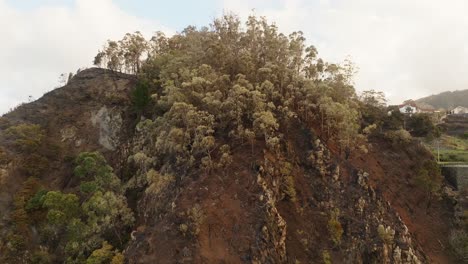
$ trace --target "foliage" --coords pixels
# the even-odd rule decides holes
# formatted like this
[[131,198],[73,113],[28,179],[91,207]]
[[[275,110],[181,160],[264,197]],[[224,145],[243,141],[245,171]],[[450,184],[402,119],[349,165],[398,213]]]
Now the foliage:
[[87,217],[87,225],[92,233],[103,234],[109,231],[122,230],[132,225],[134,219],[132,211],[128,208],[126,200],[124,196],[117,195],[113,192],[109,191],[104,193],[97,191],[82,205],[83,212]]
[[42,249],[43,250],[38,250],[33,253],[30,260],[32,264],[48,264],[53,263],[52,261],[52,257],[47,251]]
[[108,165],[104,157],[98,152],[83,152],[78,155],[75,161],[76,166],[74,170],[74,174],[79,177],[83,180],[91,180],[86,182],[83,182],[80,188],[83,192],[91,192],[97,190],[103,190],[101,191],[111,190],[119,194],[123,192],[123,189],[120,181],[114,173],[112,168]]
[[41,209],[42,205],[43,207],[44,198],[43,198],[47,193],[48,191],[44,189],[40,189],[34,196],[30,198],[26,204],[25,209],[28,211],[36,210]]
[[136,73],[140,71],[142,59],[145,54],[147,43],[142,35],[138,30],[134,34],[127,33],[121,41],[113,41],[109,40],[103,49],[103,51],[98,52],[94,59],[94,64],[98,66],[104,65],[108,68],[115,71],[123,71],[131,73]]
[[412,137],[410,133],[407,131],[403,129],[398,129],[400,130],[391,131],[387,131],[384,136],[385,138],[391,142],[393,146],[403,146],[411,142],[412,141]]
[[431,116],[427,114],[413,114],[409,119],[407,123],[407,128],[411,133],[413,135],[417,137],[424,137],[428,136],[433,137],[440,137],[440,133],[439,129],[435,126]]
[[281,162],[280,165],[281,167],[280,172],[283,183],[282,186],[282,191],[292,202],[296,202],[297,201],[295,184],[295,180],[293,176],[292,175],[292,164],[288,162]]
[[[96,261],[90,263],[101,263],[99,256],[100,251],[95,251],[103,241],[110,241],[108,245],[116,245],[122,247],[125,240],[124,236],[134,221],[133,214],[127,204],[120,181],[113,173],[112,169],[101,154],[96,152],[83,152],[77,158],[74,172],[83,180],[80,185],[81,194],[69,193],[64,193],[60,191],[46,191],[37,178],[30,178],[24,182],[22,187],[15,197],[15,206],[12,216],[15,227],[9,237],[10,245],[7,255],[14,255],[18,257],[28,256],[30,262],[39,263],[49,263],[53,260],[68,263],[84,263],[94,250],[95,254],[90,259]],[[36,230],[42,246],[38,248],[28,248],[25,242],[32,237],[31,230]],[[124,258],[116,249],[105,263],[123,263]]]
[[39,147],[44,137],[44,132],[39,125],[31,124],[20,124],[18,125],[9,127],[4,131],[4,135],[6,139],[14,144],[15,149],[22,153],[28,153],[35,152]]
[[327,250],[323,250],[325,251],[322,251],[322,255],[323,263],[326,264],[332,264],[332,260],[330,254]]
[[465,140],[468,140],[468,132],[466,132],[459,137]]
[[443,134],[437,141],[429,142],[432,144],[427,144],[432,151],[434,156],[440,155],[440,162],[468,162],[468,140]]
[[297,201],[295,185],[294,181],[294,177],[290,175],[289,175],[285,177],[285,192],[286,194],[292,202],[296,202]]
[[417,175],[415,179],[416,184],[426,193],[427,199],[427,205],[426,210],[430,207],[433,197],[437,195],[440,190],[442,185],[443,179],[440,168],[435,161],[430,160],[425,162],[424,163],[419,170]]
[[[150,96],[155,99],[154,116],[150,126],[144,126],[146,137],[140,124],[137,129],[145,140],[134,152],[142,152],[153,161],[154,169],[162,174],[169,173],[177,177],[185,175],[194,168],[202,168],[209,172],[216,168],[225,167],[229,160],[229,154],[220,150],[221,142],[229,137],[234,142],[249,143],[253,154],[257,141],[263,141],[274,152],[282,151],[284,143],[282,139],[293,121],[298,119],[311,128],[314,123],[320,122],[321,137],[336,141],[340,147],[355,147],[360,128],[360,107],[351,80],[355,68],[349,60],[341,64],[328,63],[319,58],[315,46],[307,46],[302,32],[294,32],[289,35],[281,34],[274,24],[270,24],[263,18],[249,17],[243,29],[237,16],[227,15],[213,21],[210,26],[199,29],[190,26],[170,38],[159,32],[149,40],[144,40],[135,35],[127,35],[121,41],[109,41],[103,50],[96,56],[96,63],[114,70],[121,70],[132,73],[137,72],[141,82],[148,85],[148,90],[156,93]],[[130,63],[124,55],[131,38],[140,50]],[[138,61],[141,65],[130,70],[122,65],[135,65]],[[147,102],[145,87],[140,87],[144,98],[141,102]],[[214,159],[213,155],[221,155],[219,159]]]
[[393,130],[399,130],[404,128],[405,118],[406,118],[404,114],[399,111],[398,107],[393,108],[389,106],[387,115],[383,118],[383,123],[382,125],[384,129]]
[[450,234],[449,241],[451,247],[455,254],[459,259],[463,261],[467,261],[468,259],[468,234],[463,230],[455,230]]
[[171,184],[175,181],[175,177],[172,175],[168,174],[162,175],[160,174],[156,171],[152,169],[146,174],[148,184],[149,184],[148,188],[146,190],[147,193],[155,195],[159,194],[161,192]]
[[365,128],[371,126],[377,127],[381,128],[387,115],[386,110],[386,103],[387,101],[383,92],[372,90],[367,91],[363,91],[359,97],[360,105],[360,110],[362,118],[362,122],[361,126]]
[[382,240],[382,241],[388,245],[390,245],[392,244],[394,239],[395,231],[388,227],[385,228],[382,224],[380,224],[377,229],[379,236]]
[[205,215],[203,211],[203,210],[199,204],[195,204],[192,208],[187,210],[187,214],[189,219],[190,219],[190,223],[191,233],[195,236],[199,234],[201,226],[203,223],[205,219]]
[[113,250],[113,247],[106,241],[102,242],[102,247],[93,251],[86,261],[86,264],[105,264],[109,263],[114,264],[123,264],[124,262],[124,258],[122,254],[116,250]]
[[149,89],[149,84],[145,81],[139,81],[136,86],[132,92],[132,100],[133,106],[137,112],[141,114],[145,109],[147,107],[151,100]]
[[341,239],[344,232],[344,231],[341,224],[339,220],[339,210],[337,209],[333,211],[332,210],[328,223],[328,230],[332,240],[336,246],[340,245],[341,243]]
[[43,207],[48,209],[47,220],[53,225],[65,225],[71,219],[79,216],[80,210],[79,199],[77,195],[71,194],[66,194],[56,191],[50,191],[42,197],[43,201],[42,200]]

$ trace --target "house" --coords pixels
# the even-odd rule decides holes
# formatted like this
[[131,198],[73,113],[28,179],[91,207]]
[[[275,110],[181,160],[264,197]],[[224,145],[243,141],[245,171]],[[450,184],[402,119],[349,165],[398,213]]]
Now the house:
[[420,107],[412,100],[407,100],[402,104],[398,106],[398,108],[401,113],[408,114],[420,113],[421,111]]
[[399,111],[402,113],[406,114],[425,113],[433,113],[436,111],[432,108],[429,107],[431,106],[426,107],[418,105],[415,101],[411,100],[407,100],[409,101],[406,101],[401,105],[398,106]]
[[457,107],[452,110],[453,115],[454,114],[460,115],[464,114],[468,114],[468,108],[460,106]]

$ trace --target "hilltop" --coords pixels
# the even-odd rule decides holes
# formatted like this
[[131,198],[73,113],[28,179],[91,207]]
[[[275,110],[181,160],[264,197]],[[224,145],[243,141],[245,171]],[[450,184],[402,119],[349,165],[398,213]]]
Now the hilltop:
[[212,27],[199,29],[191,27],[169,38],[158,32],[149,42],[138,33],[128,34],[120,41],[109,41],[95,58],[95,64],[107,69],[93,68],[79,72],[66,85],[47,94],[35,102],[23,105],[0,118],[0,250],[2,263],[357,263],[453,263],[457,259],[448,235],[459,227],[455,218],[456,202],[439,171],[432,154],[407,132],[398,116],[388,116],[385,107],[370,94],[365,98],[358,98],[351,83],[352,65],[323,62],[314,46],[307,46],[301,32],[284,35],[264,19],[250,17],[243,30],[240,20],[232,15],[214,21]]
[[417,103],[422,103],[430,105],[437,109],[441,108],[448,109],[452,109],[458,106],[468,107],[468,88],[467,90],[453,91],[449,91],[445,92],[435,95],[433,95],[416,100]]

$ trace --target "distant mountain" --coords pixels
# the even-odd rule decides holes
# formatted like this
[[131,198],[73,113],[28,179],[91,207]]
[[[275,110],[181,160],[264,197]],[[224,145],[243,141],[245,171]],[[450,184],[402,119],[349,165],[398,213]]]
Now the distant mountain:
[[444,92],[436,95],[433,95],[416,100],[417,103],[421,103],[430,105],[436,108],[441,108],[450,109],[455,107],[460,106],[468,107],[468,88],[467,90],[453,91]]

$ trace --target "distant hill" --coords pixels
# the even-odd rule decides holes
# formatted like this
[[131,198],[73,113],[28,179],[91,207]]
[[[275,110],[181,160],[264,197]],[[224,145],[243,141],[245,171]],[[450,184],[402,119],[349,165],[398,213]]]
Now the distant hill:
[[435,95],[433,95],[416,100],[417,103],[421,103],[428,104],[436,108],[443,108],[448,109],[460,106],[468,107],[468,89],[466,90],[456,91],[450,92],[452,91],[445,92]]

